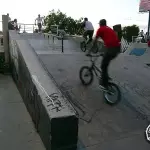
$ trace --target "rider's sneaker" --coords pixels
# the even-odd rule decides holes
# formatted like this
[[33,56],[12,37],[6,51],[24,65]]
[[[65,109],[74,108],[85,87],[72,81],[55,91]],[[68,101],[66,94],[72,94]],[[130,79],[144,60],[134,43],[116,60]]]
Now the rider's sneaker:
[[101,79],[99,81],[99,88],[104,91],[107,91],[108,89],[103,83]]
[[108,80],[112,80],[112,78],[110,77],[108,77]]
[[103,85],[101,85],[100,83],[99,88],[104,91],[108,91],[108,88]]

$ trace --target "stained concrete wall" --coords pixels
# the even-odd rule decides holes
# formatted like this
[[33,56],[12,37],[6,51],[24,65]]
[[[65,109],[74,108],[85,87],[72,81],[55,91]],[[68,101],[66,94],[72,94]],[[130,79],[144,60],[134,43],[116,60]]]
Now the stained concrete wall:
[[44,69],[41,65],[38,59],[33,50],[29,45],[27,41],[14,31],[9,31],[9,42],[11,62],[12,74],[16,84],[23,98],[25,104],[31,116],[36,128],[40,135],[44,143],[47,150],[59,150],[57,149],[66,150],[76,150],[77,146],[78,134],[78,119],[75,114],[75,110],[69,102],[50,78]]

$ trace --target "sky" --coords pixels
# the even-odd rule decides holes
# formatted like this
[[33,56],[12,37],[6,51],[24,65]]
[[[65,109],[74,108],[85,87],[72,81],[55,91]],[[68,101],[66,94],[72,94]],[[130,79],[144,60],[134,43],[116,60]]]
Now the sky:
[[12,19],[17,18],[19,23],[23,23],[30,24],[34,23],[34,21],[38,14],[44,15],[48,15],[49,11],[53,9],[57,10],[58,9],[75,19],[79,19],[81,17],[88,17],[88,18],[93,24],[96,29],[97,29],[99,20],[104,18],[107,19],[108,25],[112,26],[116,24],[122,24],[122,26],[130,25],[135,24],[139,25],[143,30],[147,29],[148,15],[147,13],[139,13],[139,1],[141,0],[74,0],[41,0],[41,4],[39,0],[27,0],[23,1],[17,0],[3,0],[0,2],[1,6],[0,11],[0,15],[9,13],[11,18]]

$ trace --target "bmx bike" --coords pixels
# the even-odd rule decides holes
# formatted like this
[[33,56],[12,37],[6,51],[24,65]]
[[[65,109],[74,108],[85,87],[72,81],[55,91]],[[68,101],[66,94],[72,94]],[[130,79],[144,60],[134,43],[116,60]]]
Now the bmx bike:
[[[97,54],[89,55],[91,63],[91,65],[89,66],[85,66],[81,67],[80,71],[79,72],[79,77],[83,85],[87,86],[91,84],[92,83],[94,78],[94,73],[99,81],[101,80],[101,71],[95,64],[96,61],[99,56],[103,56],[103,53],[99,53],[101,54]],[[117,84],[113,83],[111,78],[109,78],[108,86],[107,90],[105,89],[100,88],[101,91],[103,91],[103,95],[106,102],[111,105],[117,104],[121,99],[121,92]],[[94,57],[97,59],[92,59]],[[112,97],[115,96],[117,97]],[[88,78],[90,79],[87,79]]]
[[[80,43],[80,48],[83,52],[86,52],[87,49],[89,47],[90,48],[93,45],[93,40],[90,43],[87,42],[89,41],[89,38],[87,40],[84,38],[84,40]],[[102,49],[102,47],[103,45],[101,44],[102,43],[97,41],[97,43],[95,45],[93,49],[93,53],[97,53],[99,51],[99,49]],[[87,43],[88,43],[88,44]]]

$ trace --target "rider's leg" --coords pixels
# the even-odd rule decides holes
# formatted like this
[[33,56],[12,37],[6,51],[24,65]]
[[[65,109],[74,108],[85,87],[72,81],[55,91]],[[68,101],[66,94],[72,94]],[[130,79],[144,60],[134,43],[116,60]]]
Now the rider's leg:
[[102,85],[102,86],[107,88],[108,84],[109,77],[108,72],[108,67],[111,61],[112,60],[117,57],[118,54],[120,50],[119,46],[118,48],[108,48],[107,51],[103,57],[103,59],[101,65],[102,75],[101,73],[102,79],[100,85]]
[[86,41],[87,39],[87,32],[86,30],[83,34],[83,37]]
[[104,56],[103,57],[101,64],[101,69],[102,73],[101,74],[101,78],[100,85],[104,87],[107,87],[108,83],[108,67],[111,60],[111,55],[110,55],[106,52]]
[[42,27],[41,23],[38,23],[38,28],[40,33],[41,31],[41,27]]
[[88,45],[91,41],[92,43],[93,33],[94,35],[94,30],[90,30],[88,31],[89,41],[88,39],[87,43]]
[[[87,40],[86,44],[89,44],[91,41],[92,43],[94,30],[88,30],[87,33],[89,37],[88,42]],[[87,55],[89,55],[91,53],[92,49],[89,49]]]

